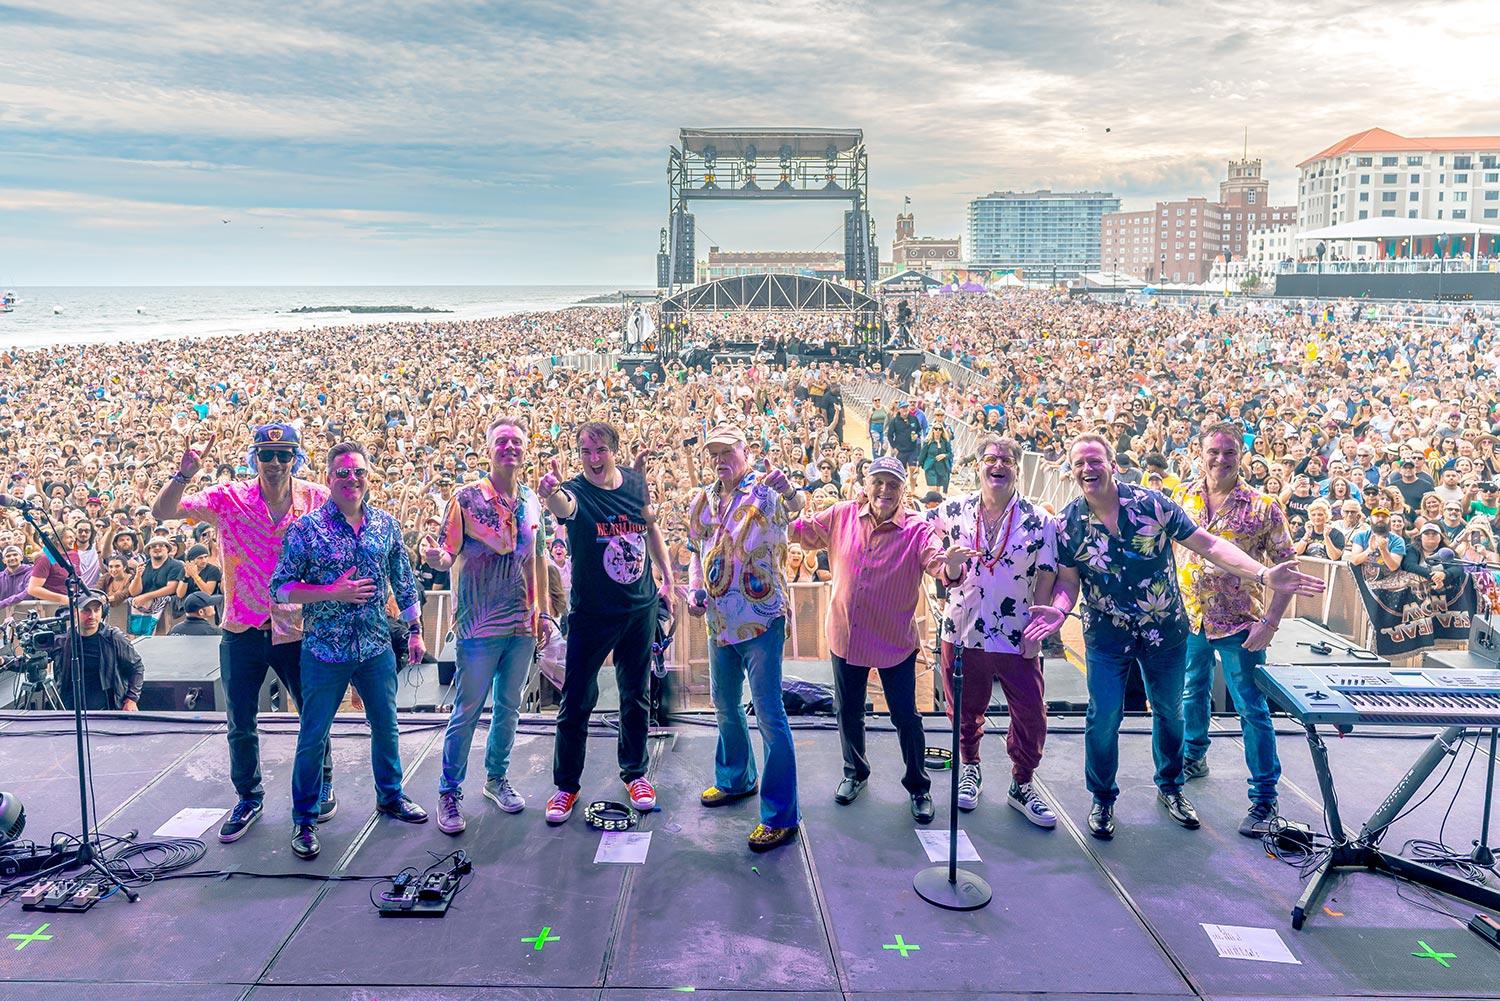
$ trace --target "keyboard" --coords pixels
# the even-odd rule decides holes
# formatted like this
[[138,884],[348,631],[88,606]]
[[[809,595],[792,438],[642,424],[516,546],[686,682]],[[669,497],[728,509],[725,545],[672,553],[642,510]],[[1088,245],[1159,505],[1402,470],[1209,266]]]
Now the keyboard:
[[1351,727],[1357,724],[1384,725],[1500,726],[1500,669],[1435,667],[1399,669],[1386,666],[1363,668],[1349,665],[1318,667],[1266,664],[1254,668],[1254,681],[1274,704],[1302,722]]

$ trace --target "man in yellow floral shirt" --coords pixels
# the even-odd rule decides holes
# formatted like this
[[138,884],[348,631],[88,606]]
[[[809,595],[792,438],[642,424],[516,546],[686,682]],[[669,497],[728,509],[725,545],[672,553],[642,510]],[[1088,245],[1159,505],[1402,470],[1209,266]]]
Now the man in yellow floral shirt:
[[[1288,592],[1275,592],[1266,606],[1260,585],[1221,570],[1189,551],[1179,565],[1179,580],[1190,625],[1183,702],[1185,737],[1184,777],[1191,780],[1208,774],[1210,697],[1216,656],[1222,660],[1227,686],[1241,719],[1251,806],[1238,831],[1245,836],[1258,837],[1277,813],[1277,785],[1281,772],[1267,698],[1253,682],[1252,667],[1265,661],[1265,650],[1291,599]],[[1294,558],[1286,517],[1277,500],[1248,486],[1239,475],[1244,445],[1240,427],[1230,421],[1207,426],[1199,437],[1201,479],[1179,487],[1174,499],[1201,529],[1234,544],[1262,564],[1275,565]]]
[[789,517],[801,509],[804,497],[778,468],[757,477],[748,462],[745,433],[736,426],[721,423],[706,436],[705,446],[716,478],[694,495],[689,507],[689,614],[708,617],[712,695],[720,729],[715,758],[715,782],[701,796],[702,805],[713,807],[756,794],[756,766],[741,695],[747,677],[765,752],[760,823],[749,836],[751,850],[765,851],[792,840],[799,824],[793,739],[782,698],[781,680],[787,601],[784,571]]

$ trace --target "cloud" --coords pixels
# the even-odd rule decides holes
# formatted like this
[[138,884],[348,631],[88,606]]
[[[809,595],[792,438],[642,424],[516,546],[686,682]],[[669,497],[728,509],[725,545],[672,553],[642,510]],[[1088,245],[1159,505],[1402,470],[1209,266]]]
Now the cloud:
[[[892,4],[815,0],[801,4],[647,0],[596,11],[549,0],[519,6],[472,2],[292,4],[198,7],[160,0],[74,0],[65,6],[13,0],[0,8],[9,61],[0,82],[0,187],[9,243],[53,247],[70,203],[79,232],[110,231],[123,250],[152,247],[145,234],[190,224],[175,208],[141,212],[136,205],[178,206],[252,216],[326,242],[330,259],[344,246],[389,246],[391,269],[444,280],[558,280],[558,259],[566,259],[569,279],[640,283],[652,273],[657,231],[665,217],[665,151],[682,125],[815,125],[863,127],[871,159],[872,202],[883,244],[903,195],[913,195],[921,233],[962,233],[967,199],[998,188],[1111,189],[1133,208],[1164,198],[1211,193],[1248,127],[1251,154],[1264,158],[1276,203],[1293,201],[1296,162],[1347,134],[1377,125],[1408,134],[1500,133],[1490,41],[1500,29],[1500,7],[1487,0],[1405,3],[1398,17],[1365,0],[1279,0],[1248,13],[1239,2],[1208,0],[1192,7],[1148,0]],[[839,221],[834,210],[757,214],[714,208],[699,219],[726,246],[810,247]],[[490,241],[504,241],[515,275],[476,270],[453,275],[412,254],[413,241],[441,241],[454,261],[486,261]],[[76,274],[65,253],[29,256],[43,281],[107,281],[107,263]],[[236,239],[223,225],[170,266],[221,279],[203,245]],[[9,204],[11,190],[76,196],[22,209]],[[528,266],[525,245],[548,248]],[[264,248],[271,271],[281,247]]]

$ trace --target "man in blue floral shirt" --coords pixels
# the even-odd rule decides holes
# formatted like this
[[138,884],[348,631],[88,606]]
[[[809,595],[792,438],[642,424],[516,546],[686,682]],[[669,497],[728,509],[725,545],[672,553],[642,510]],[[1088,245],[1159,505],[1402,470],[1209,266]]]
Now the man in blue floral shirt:
[[1088,823],[1092,836],[1106,840],[1113,837],[1119,728],[1123,718],[1124,683],[1129,671],[1141,669],[1152,708],[1152,744],[1158,800],[1175,822],[1190,830],[1200,827],[1195,809],[1183,794],[1184,732],[1182,701],[1189,624],[1178,587],[1171,543],[1176,542],[1224,570],[1276,590],[1315,595],[1323,590],[1323,581],[1297,572],[1295,559],[1267,569],[1230,542],[1203,531],[1182,508],[1159,493],[1116,480],[1113,448],[1104,436],[1088,433],[1077,436],[1068,450],[1069,470],[1082,495],[1063,509],[1058,536],[1058,581],[1053,604],[1034,608],[1029,634],[1056,630],[1082,590],[1084,606],[1084,635],[1089,699],[1085,735],[1085,779],[1094,801]]
[[394,592],[401,617],[409,626],[408,652],[412,663],[420,663],[424,650],[420,632],[418,588],[396,518],[368,506],[369,459],[361,445],[344,441],[330,449],[327,465],[330,500],[291,525],[269,586],[277,602],[303,605],[304,638],[301,652],[302,710],[292,783],[293,852],[306,860],[320,852],[316,833],[322,750],[345,691],[352,681],[364,702],[372,740],[372,761],[379,811],[409,823],[425,823],[428,814],[403,794],[396,716],[396,665],[385,607],[388,590]]

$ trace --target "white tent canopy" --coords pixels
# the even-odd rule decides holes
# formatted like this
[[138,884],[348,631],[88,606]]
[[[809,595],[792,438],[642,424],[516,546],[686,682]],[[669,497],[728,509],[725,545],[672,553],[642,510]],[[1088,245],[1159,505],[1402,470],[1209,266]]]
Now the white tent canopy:
[[1295,234],[1298,241],[1316,240],[1331,241],[1371,241],[1395,239],[1448,236],[1468,236],[1478,234],[1500,234],[1500,225],[1486,225],[1463,221],[1383,217],[1364,219]]

